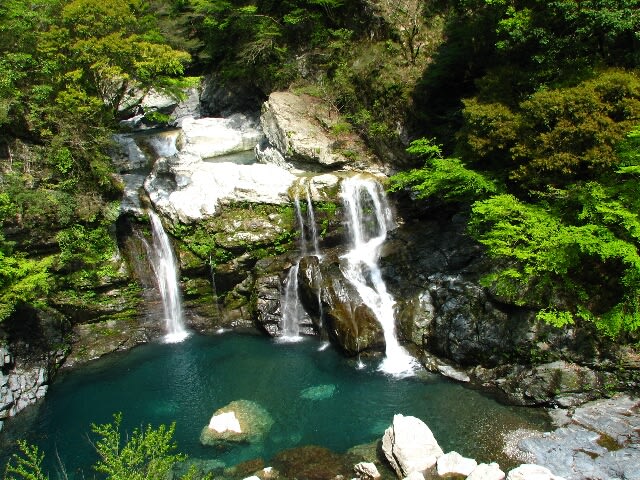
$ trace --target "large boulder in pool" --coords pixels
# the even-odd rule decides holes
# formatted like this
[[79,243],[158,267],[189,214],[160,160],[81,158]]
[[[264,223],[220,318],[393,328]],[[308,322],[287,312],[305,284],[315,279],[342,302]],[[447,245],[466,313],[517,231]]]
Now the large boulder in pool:
[[404,478],[415,472],[423,473],[433,468],[438,460],[444,453],[428,426],[416,417],[398,414],[394,416],[392,425],[386,429],[382,441],[382,451],[399,478]]
[[232,402],[216,411],[213,415],[208,425],[203,428],[200,437],[200,442],[204,445],[226,448],[241,443],[254,443],[262,441],[270,430],[274,422],[272,418],[266,410],[256,403],[248,400],[238,400]]

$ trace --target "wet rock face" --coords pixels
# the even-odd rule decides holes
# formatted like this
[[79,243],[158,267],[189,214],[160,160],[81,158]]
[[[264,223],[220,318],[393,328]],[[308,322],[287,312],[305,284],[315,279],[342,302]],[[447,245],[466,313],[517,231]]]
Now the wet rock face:
[[369,307],[365,305],[354,286],[345,278],[340,269],[338,257],[329,255],[320,262],[316,257],[306,257],[301,260],[299,272],[299,282],[302,294],[301,298],[306,308],[318,316],[322,310],[323,320],[323,325],[332,340],[345,352],[350,355],[354,355],[362,351],[383,346],[384,342],[382,329],[374,314]]

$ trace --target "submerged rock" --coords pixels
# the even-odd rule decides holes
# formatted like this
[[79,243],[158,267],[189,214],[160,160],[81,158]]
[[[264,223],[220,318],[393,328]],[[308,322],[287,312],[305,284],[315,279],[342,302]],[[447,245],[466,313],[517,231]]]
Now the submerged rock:
[[335,394],[336,388],[336,384],[324,384],[310,387],[305,389],[301,391],[300,396],[301,398],[311,400],[321,400],[329,398]]
[[337,454],[326,448],[317,446],[305,446],[284,450],[277,454],[272,461],[274,467],[286,478],[295,478],[299,480],[322,480],[333,479],[340,475],[349,476],[352,470],[347,465],[343,456]]
[[415,417],[398,414],[394,416],[392,425],[386,430],[382,439],[382,451],[399,478],[404,478],[415,471],[423,473],[435,466],[438,459],[444,453],[427,425],[421,420]]
[[268,412],[255,402],[244,400],[236,400],[218,410],[214,413],[209,423],[201,432],[200,439],[201,444],[222,448],[241,443],[254,443],[262,441],[270,430],[274,422]]

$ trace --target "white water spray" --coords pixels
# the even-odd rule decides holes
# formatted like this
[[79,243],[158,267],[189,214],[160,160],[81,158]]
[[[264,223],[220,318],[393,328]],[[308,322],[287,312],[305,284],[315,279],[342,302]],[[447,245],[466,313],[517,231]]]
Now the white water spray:
[[395,332],[394,308],[395,302],[387,290],[378,265],[380,250],[393,223],[391,211],[381,188],[377,182],[359,177],[351,177],[342,183],[341,195],[345,206],[352,249],[342,257],[347,261],[342,267],[344,275],[355,287],[366,305],[372,310],[382,327],[386,346],[385,358],[379,368],[383,372],[400,377],[413,375],[417,363],[398,342]]
[[149,257],[159,288],[164,310],[166,332],[165,341],[169,343],[177,343],[185,339],[189,334],[184,327],[180,294],[178,286],[178,280],[176,262],[170,242],[159,218],[153,211],[149,211],[151,223],[153,242],[153,249],[149,248]]

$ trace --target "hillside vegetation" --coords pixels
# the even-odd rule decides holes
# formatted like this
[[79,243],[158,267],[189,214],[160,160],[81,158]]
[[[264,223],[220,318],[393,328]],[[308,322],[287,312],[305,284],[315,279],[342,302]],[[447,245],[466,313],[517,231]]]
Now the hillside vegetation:
[[[107,150],[118,120],[137,109],[140,99],[151,87],[178,95],[185,82],[183,75],[215,74],[221,80],[249,86],[263,96],[278,88],[314,94],[349,121],[332,127],[361,134],[380,156],[398,168],[425,166],[399,175],[391,184],[394,189],[409,187],[428,202],[452,202],[471,215],[469,229],[497,261],[485,282],[503,301],[538,309],[539,317],[558,325],[579,321],[593,322],[609,336],[634,332],[640,324],[640,275],[638,202],[640,87],[637,70],[640,59],[640,9],[639,0],[436,0],[432,1],[344,0],[227,1],[223,0],[8,0],[0,5],[0,148],[3,161],[0,209],[4,233],[0,243],[0,320],[10,317],[17,307],[100,301],[99,286],[120,276],[113,228],[120,186],[111,174]],[[421,139],[408,153],[404,151],[411,140]]]

